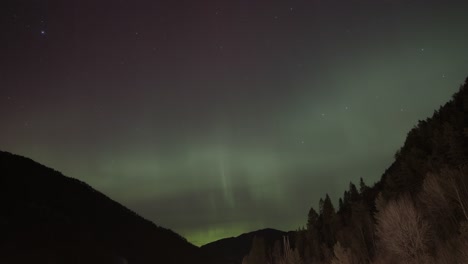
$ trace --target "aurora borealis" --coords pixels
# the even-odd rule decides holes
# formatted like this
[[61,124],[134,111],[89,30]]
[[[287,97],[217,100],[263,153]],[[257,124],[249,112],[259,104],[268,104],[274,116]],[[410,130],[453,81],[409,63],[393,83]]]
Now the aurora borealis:
[[336,201],[351,182],[358,182],[362,176],[369,185],[375,182],[392,162],[394,153],[402,146],[407,132],[449,99],[468,75],[468,1],[434,0],[226,1],[153,1],[147,0],[85,1],[6,0],[0,4],[2,40],[0,46],[0,149],[29,157],[69,176],[83,180],[98,190],[159,225],[173,229],[197,245],[265,227],[292,230],[305,224],[308,209],[327,193]]

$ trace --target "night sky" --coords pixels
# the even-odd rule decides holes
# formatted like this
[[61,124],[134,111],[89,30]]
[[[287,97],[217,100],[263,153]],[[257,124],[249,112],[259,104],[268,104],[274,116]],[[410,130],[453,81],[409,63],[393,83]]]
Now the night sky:
[[449,99],[468,75],[468,1],[437,0],[349,0],[265,1],[245,0],[229,1],[79,0],[0,0],[0,149],[29,157],[67,175],[84,181],[110,197],[158,224],[172,229],[198,245],[217,239],[267,227],[291,231],[306,224],[307,210],[328,192],[335,202],[351,181],[358,182],[362,176],[369,185],[378,180],[403,142],[408,131]]

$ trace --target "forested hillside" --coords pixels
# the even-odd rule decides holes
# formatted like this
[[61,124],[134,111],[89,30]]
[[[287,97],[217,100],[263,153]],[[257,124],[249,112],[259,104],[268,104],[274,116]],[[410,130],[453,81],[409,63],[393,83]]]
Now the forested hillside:
[[319,263],[347,264],[358,263],[468,263],[468,78],[449,102],[434,112],[432,117],[419,122],[408,134],[404,145],[395,155],[395,161],[383,174],[380,181],[368,187],[361,178],[360,186],[350,183],[336,209],[328,195],[319,201],[318,210],[311,208],[309,212],[306,227],[297,231],[293,240],[278,241],[275,247],[266,247],[257,241],[253,245],[249,255],[244,258],[244,264],[255,264],[270,263],[274,264]]

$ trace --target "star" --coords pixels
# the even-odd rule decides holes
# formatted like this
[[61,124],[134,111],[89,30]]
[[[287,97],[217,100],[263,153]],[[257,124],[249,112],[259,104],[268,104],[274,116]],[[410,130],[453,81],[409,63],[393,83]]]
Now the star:
[[45,30],[41,30],[40,33],[42,35],[46,35],[46,34]]

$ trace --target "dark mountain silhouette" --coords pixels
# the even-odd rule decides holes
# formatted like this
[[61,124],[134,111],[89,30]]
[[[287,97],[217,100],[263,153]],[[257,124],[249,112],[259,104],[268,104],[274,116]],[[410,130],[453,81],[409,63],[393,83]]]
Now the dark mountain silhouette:
[[132,264],[149,263],[203,263],[198,256],[199,249],[171,230],[159,227],[78,180],[64,176],[60,173],[23,157],[0,151],[0,235],[0,263],[8,264],[13,263],[97,263],[101,264],[112,263],[128,263]]
[[243,234],[236,237],[225,238],[220,240],[203,245],[200,249],[204,255],[210,258],[211,262],[216,263],[230,264],[233,263],[240,263],[243,257],[249,253],[254,237],[258,237],[263,238],[267,246],[273,246],[274,242],[283,238],[283,236],[288,236],[293,232],[285,232],[273,229],[264,229]]

